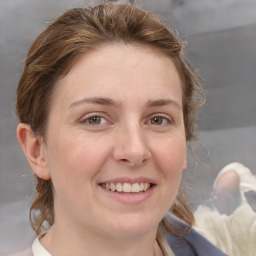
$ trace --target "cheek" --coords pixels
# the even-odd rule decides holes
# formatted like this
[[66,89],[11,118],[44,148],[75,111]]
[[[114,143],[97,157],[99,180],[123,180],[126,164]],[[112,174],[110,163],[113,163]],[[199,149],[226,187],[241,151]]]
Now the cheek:
[[49,167],[54,185],[58,186],[58,185],[67,187],[65,188],[76,186],[78,189],[80,185],[82,188],[86,182],[91,182],[96,175],[100,168],[104,162],[108,154],[108,148],[100,143],[100,140],[91,139],[89,136],[85,137],[81,136],[60,136],[59,140],[56,138],[51,141],[51,145],[49,148]]
[[171,138],[166,139],[160,143],[158,148],[155,148],[154,155],[155,163],[157,167],[158,172],[161,178],[160,181],[160,186],[158,199],[157,203],[160,207],[162,216],[163,216],[169,211],[173,204],[177,196],[182,176],[183,173],[184,163],[186,160],[186,142],[184,137],[178,135]]
[[181,137],[177,137],[174,139],[168,139],[163,142],[161,147],[157,148],[159,149],[155,151],[155,157],[158,168],[161,172],[162,177],[162,181],[165,185],[165,192],[171,200],[176,196],[181,180],[184,168],[186,161],[186,143],[185,138]]
[[168,176],[172,174],[175,175],[175,173],[180,173],[184,170],[184,166],[186,166],[186,142],[184,138],[182,137],[178,137],[173,139],[172,138],[168,139],[165,140],[158,149],[156,154],[157,154],[158,163],[165,174]]

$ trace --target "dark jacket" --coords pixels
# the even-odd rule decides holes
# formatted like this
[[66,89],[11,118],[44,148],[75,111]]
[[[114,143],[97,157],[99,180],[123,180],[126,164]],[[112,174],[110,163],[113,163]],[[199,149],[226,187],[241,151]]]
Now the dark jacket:
[[175,255],[176,256],[226,256],[226,254],[212,244],[205,238],[197,232],[187,224],[175,216],[169,213],[166,217],[171,224],[180,230],[187,230],[187,233],[183,238],[168,234],[166,234],[166,238],[168,243],[172,250]]

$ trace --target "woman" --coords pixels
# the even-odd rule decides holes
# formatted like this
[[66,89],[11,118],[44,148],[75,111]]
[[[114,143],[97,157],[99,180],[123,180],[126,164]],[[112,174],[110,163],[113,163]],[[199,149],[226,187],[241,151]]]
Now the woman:
[[223,255],[220,251],[190,229],[193,222],[193,214],[179,190],[182,173],[187,168],[186,155],[186,142],[195,138],[195,123],[197,110],[204,100],[196,74],[183,57],[183,43],[170,32],[159,18],[130,5],[104,3],[91,8],[70,10],[55,21],[37,38],[29,50],[24,69],[17,91],[17,112],[20,122],[17,131],[17,137],[30,165],[37,177],[37,195],[31,207],[31,224],[38,236],[33,245],[33,255],[205,255],[205,250],[211,255]]

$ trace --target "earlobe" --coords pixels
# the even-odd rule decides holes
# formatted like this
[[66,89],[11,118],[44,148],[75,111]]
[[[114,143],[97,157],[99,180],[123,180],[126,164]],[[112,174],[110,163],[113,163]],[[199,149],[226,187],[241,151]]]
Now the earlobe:
[[50,179],[50,174],[48,168],[46,156],[44,148],[44,143],[39,140],[41,139],[37,136],[35,134],[32,130],[30,125],[22,123],[20,123],[17,128],[17,137],[21,147],[22,148],[31,167],[36,175],[41,178],[46,180]]
[[185,159],[183,165],[183,170],[184,172],[187,168],[187,164],[188,166],[187,161],[187,159]]

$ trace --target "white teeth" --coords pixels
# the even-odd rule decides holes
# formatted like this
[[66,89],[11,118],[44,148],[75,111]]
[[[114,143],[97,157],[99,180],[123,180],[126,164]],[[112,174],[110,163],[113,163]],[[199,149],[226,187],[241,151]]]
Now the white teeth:
[[121,183],[119,182],[115,184],[113,183],[102,183],[101,186],[102,187],[108,190],[120,192],[128,193],[133,192],[131,193],[136,193],[148,190],[150,187],[150,183],[132,183],[134,184],[128,183]]
[[116,185],[116,189],[118,192],[122,192],[123,191],[123,187],[121,183],[117,183]]
[[134,183],[133,185],[132,183],[132,192],[140,192],[140,187],[138,183]]
[[132,185],[129,183],[124,183],[123,186],[123,192],[132,192]]
[[150,184],[148,183],[144,183],[144,191],[148,190],[150,186]]
[[111,191],[115,191],[115,189],[116,189],[114,184],[112,183],[111,182],[110,187]]

